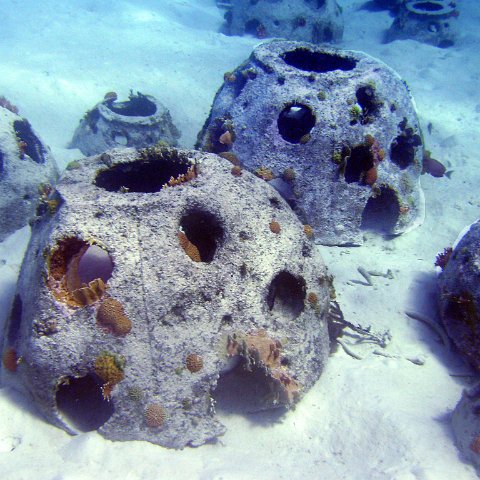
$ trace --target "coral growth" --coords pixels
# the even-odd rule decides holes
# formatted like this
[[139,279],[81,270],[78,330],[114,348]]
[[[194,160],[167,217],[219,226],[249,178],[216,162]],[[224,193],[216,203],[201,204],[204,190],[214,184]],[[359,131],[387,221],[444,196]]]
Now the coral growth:
[[291,376],[286,367],[282,366],[282,357],[281,352],[283,347],[280,341],[271,338],[265,330],[261,329],[250,332],[245,335],[240,333],[227,336],[227,343],[226,347],[227,355],[231,357],[238,355],[243,358],[245,370],[250,371],[257,368],[263,369],[271,392],[271,398],[270,400],[273,405],[280,404],[288,406],[297,400],[301,388],[297,381]]
[[282,176],[285,181],[290,182],[296,179],[296,173],[295,170],[293,168],[286,168],[283,173]]
[[227,131],[220,135],[219,140],[219,142],[223,145],[231,145],[233,142],[233,138],[231,132],[227,130]]
[[7,348],[3,354],[2,358],[2,362],[5,369],[13,373],[16,372],[18,364],[18,359],[17,354],[14,348],[10,347],[8,348]]
[[264,180],[267,181],[274,179],[274,175],[271,169],[269,169],[264,166],[262,166],[254,171],[255,175]]
[[276,234],[280,233],[281,229],[279,222],[275,221],[271,221],[269,224],[269,229],[270,227],[271,232]]
[[313,228],[310,225],[306,224],[303,227],[305,235],[309,238],[313,238],[314,234]]
[[435,266],[437,266],[444,270],[454,250],[450,247],[446,247],[442,253],[438,253],[436,257],[435,264]]
[[192,261],[197,262],[201,262],[202,260],[198,248],[192,243],[190,241],[184,232],[179,231],[177,235],[181,246],[187,255]]
[[313,292],[309,292],[307,296],[307,301],[313,306],[317,305],[318,303],[318,296],[317,294]]
[[242,171],[240,167],[238,166],[234,166],[231,170],[231,174],[234,176],[238,177],[242,175]]
[[480,435],[477,435],[472,441],[470,445],[470,450],[475,453],[475,454],[480,455]]
[[122,356],[111,354],[107,352],[104,352],[96,358],[94,366],[94,371],[103,382],[102,391],[105,398],[109,399],[112,391],[113,387],[124,379],[124,374],[125,360]]
[[191,353],[193,354],[189,354],[186,358],[186,366],[189,371],[193,373],[195,373],[199,371],[203,368],[203,360],[201,356],[197,354]]
[[197,175],[195,165],[191,165],[188,169],[186,174],[181,174],[176,177],[171,177],[167,183],[162,186],[162,188],[172,187],[177,186],[190,181],[194,179]]
[[119,301],[112,298],[106,298],[101,304],[97,312],[96,318],[97,320],[97,324],[105,329],[114,335],[123,336],[129,333],[132,327],[132,322],[125,313],[123,306]]
[[145,421],[148,427],[153,428],[157,428],[162,426],[165,421],[167,416],[165,411],[163,407],[158,404],[155,403],[148,405],[145,411]]

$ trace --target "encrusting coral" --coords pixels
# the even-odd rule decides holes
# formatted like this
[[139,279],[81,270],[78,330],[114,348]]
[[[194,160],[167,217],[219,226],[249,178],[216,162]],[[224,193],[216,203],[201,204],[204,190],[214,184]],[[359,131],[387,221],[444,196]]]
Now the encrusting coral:
[[2,361],[4,368],[9,371],[13,373],[17,371],[18,361],[17,354],[14,348],[10,347],[8,348],[7,348],[3,354]]
[[106,298],[100,305],[96,317],[98,325],[99,325],[109,331],[114,335],[123,336],[129,333],[132,327],[132,322],[125,313],[123,306],[119,301],[112,298]]
[[281,351],[283,347],[280,341],[271,338],[265,330],[261,329],[252,331],[245,335],[240,333],[227,336],[226,352],[229,357],[240,355],[244,360],[244,369],[251,372],[254,368],[259,368],[263,370],[267,378],[273,404],[282,404],[286,406],[292,405],[296,400],[300,392],[301,388],[298,382],[291,376],[286,367],[282,365],[282,358]]
[[165,421],[167,416],[165,411],[163,407],[158,404],[154,403],[149,405],[146,409],[145,414],[145,421],[148,427],[153,428],[157,428],[162,426]]
[[197,262],[202,262],[201,258],[200,253],[197,247],[192,243],[190,241],[184,232],[180,231],[178,233],[178,238],[181,246],[187,255],[192,261]]
[[103,396],[109,400],[113,387],[124,379],[124,371],[125,361],[123,357],[104,352],[96,358],[94,366],[94,371],[104,383],[102,387]]
[[276,234],[280,233],[281,229],[280,223],[276,221],[272,221],[271,223],[270,221],[269,227],[271,231],[271,232]]
[[199,371],[203,368],[203,360],[201,356],[197,354],[192,354],[187,355],[186,362],[186,366],[189,371],[193,373],[195,373]]

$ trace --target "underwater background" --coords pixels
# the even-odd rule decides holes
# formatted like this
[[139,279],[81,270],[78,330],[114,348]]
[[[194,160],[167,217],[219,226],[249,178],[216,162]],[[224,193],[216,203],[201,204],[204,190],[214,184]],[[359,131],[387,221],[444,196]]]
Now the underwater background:
[[[460,232],[479,218],[479,200],[480,72],[480,8],[475,0],[458,0],[455,41],[439,46],[413,39],[384,40],[395,15],[385,7],[393,2],[338,0],[344,21],[343,35],[335,47],[364,52],[392,67],[405,81],[415,100],[426,149],[447,168],[448,176],[421,175],[421,183],[425,197],[425,219],[421,227],[391,239],[367,231],[361,247],[317,246],[335,282],[336,297],[345,318],[354,325],[371,326],[373,331],[389,331],[392,339],[385,356],[374,353],[376,347],[366,343],[355,344],[356,359],[340,348],[330,357],[322,376],[295,407],[279,418],[268,413],[241,414],[217,407],[217,416],[228,429],[217,443],[175,451],[141,441],[111,442],[94,431],[72,436],[49,424],[36,413],[35,405],[9,387],[0,388],[0,474],[7,479],[81,480],[99,475],[131,479],[171,478],[176,479],[366,479],[427,480],[476,478],[475,468],[465,462],[456,447],[450,417],[465,388],[473,383],[474,374],[455,352],[448,351],[429,327],[404,314],[408,311],[434,318],[438,317],[435,257],[447,247],[452,246]],[[68,147],[80,119],[109,92],[116,92],[119,99],[127,99],[131,91],[154,96],[167,107],[180,134],[178,147],[193,148],[225,75],[247,59],[255,46],[269,38],[258,26],[248,36],[225,36],[224,16],[230,3],[211,0],[145,1],[0,1],[0,94],[25,117],[52,152],[60,169],[84,156],[79,150]],[[31,234],[28,225],[0,243],[0,332],[9,316],[19,270]],[[386,273],[366,284],[358,269]],[[422,358],[417,364],[405,358]]]

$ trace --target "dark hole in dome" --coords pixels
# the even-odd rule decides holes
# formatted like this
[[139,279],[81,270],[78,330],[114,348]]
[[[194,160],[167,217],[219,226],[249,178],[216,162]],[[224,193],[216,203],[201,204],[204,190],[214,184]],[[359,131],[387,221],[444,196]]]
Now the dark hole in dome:
[[283,53],[281,57],[287,64],[301,70],[322,73],[337,70],[349,71],[356,67],[356,60],[338,55],[334,54],[311,51],[311,50],[304,48],[297,48],[297,49]]
[[411,128],[406,128],[402,133],[395,138],[392,142],[390,150],[390,157],[392,161],[402,169],[406,169],[409,165],[414,164],[416,148],[422,145],[421,137],[417,134],[415,134]]
[[325,5],[326,1],[327,0],[317,0],[316,5],[317,8],[319,9],[323,7]]
[[[287,411],[281,403],[277,403],[277,408],[273,409],[273,397],[271,384],[272,380],[265,373],[264,369],[257,367],[253,367],[251,371],[246,370],[244,363],[240,358],[232,357],[231,361],[237,361],[237,364],[221,373],[218,379],[216,387],[212,392],[212,397],[215,401],[216,410],[227,413],[234,413],[242,415],[251,414],[255,412],[262,411],[262,419],[264,422],[267,418],[271,421],[275,421]],[[249,418],[254,422],[254,417],[250,416]],[[266,406],[270,410],[264,411]]]
[[381,233],[391,233],[397,222],[399,217],[400,207],[398,199],[394,190],[388,187],[380,187],[380,193],[369,198],[362,213],[362,217],[361,228],[363,229]]
[[2,151],[0,151],[0,176],[4,171],[4,155]]
[[129,192],[151,193],[160,191],[163,186],[168,183],[171,178],[176,178],[181,175],[186,175],[192,164],[178,159],[174,153],[166,153],[147,160],[143,160],[115,165],[107,170],[100,171],[95,178],[95,185],[108,191],[115,192],[122,190]]
[[261,22],[259,20],[255,19],[251,19],[245,23],[245,34],[249,34],[255,36],[257,36],[258,32],[258,28],[261,26]]
[[298,317],[303,310],[306,293],[306,285],[305,280],[301,277],[298,278],[288,272],[284,271],[277,274],[270,285],[266,301],[270,311],[280,314],[291,319]]
[[17,137],[19,141],[23,142],[24,146],[23,149],[24,153],[30,157],[35,162],[39,164],[44,164],[46,160],[45,155],[46,151],[41,142],[32,130],[30,123],[24,119],[22,120],[17,120],[12,123]]
[[9,344],[13,344],[19,336],[22,318],[22,301],[20,295],[16,294],[15,296],[10,314],[9,321],[7,337]]
[[103,396],[101,388],[102,382],[93,374],[89,374],[81,378],[70,377],[66,378],[58,387],[56,394],[56,402],[59,412],[78,430],[85,432],[96,430],[107,422],[114,412],[113,402],[106,400]]
[[243,74],[242,73],[241,71],[236,71],[235,73],[234,71],[235,79],[235,80],[233,84],[234,88],[234,96],[237,97],[240,95],[249,78],[251,79],[253,78]]
[[439,3],[427,1],[423,1],[425,2],[416,2],[411,5],[411,8],[417,10],[421,10],[429,12],[435,12],[444,9],[443,5]]
[[187,238],[198,250],[202,262],[211,262],[215,255],[217,249],[224,235],[223,229],[218,219],[211,213],[201,210],[192,210],[183,217],[180,223],[181,229]]
[[143,95],[133,95],[127,101],[121,102],[108,102],[107,105],[110,110],[117,114],[124,116],[150,116],[155,114],[157,110],[156,104]]
[[257,4],[259,0],[250,0],[250,4],[252,5],[256,5]]
[[375,90],[373,86],[367,85],[368,86],[363,86],[357,89],[356,93],[357,103],[361,106],[363,115],[365,116],[370,115],[375,115],[378,111],[379,103],[375,97]]
[[369,146],[360,145],[352,148],[350,156],[346,163],[345,172],[345,179],[347,183],[360,182],[364,173],[374,166],[373,157]]
[[294,103],[286,106],[280,114],[277,121],[279,132],[283,139],[294,144],[299,143],[302,138],[311,131],[315,124],[316,119],[311,109],[305,105]]

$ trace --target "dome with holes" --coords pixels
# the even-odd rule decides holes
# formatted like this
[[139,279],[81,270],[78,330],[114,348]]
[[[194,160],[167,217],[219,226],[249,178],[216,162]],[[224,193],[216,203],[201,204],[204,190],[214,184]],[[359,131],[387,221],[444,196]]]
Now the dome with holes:
[[168,109],[158,100],[150,95],[144,95],[139,92],[135,94],[131,93],[127,101],[118,101],[116,92],[108,92],[104,99],[87,112],[81,120],[70,143],[69,148],[77,148],[85,155],[94,155],[116,147],[129,147],[140,148],[150,146],[162,142],[170,146],[176,146],[181,134],[174,124]]
[[277,0],[240,0],[232,0],[225,15],[225,22],[224,31],[231,35],[252,35],[258,38],[274,37],[313,42],[313,43],[338,42],[342,38],[344,26],[342,11],[336,0],[306,0],[297,2]]
[[209,117],[200,133],[197,146],[243,165],[276,188],[304,222],[311,225],[319,242],[325,244],[362,244],[364,230],[372,230],[389,235],[401,234],[422,222],[424,214],[424,202],[419,180],[423,155],[422,137],[412,98],[405,83],[386,65],[363,53],[325,48],[298,42],[274,41],[256,47],[249,60],[228,76],[216,96]]
[[407,0],[399,5],[396,17],[385,35],[385,41],[390,42],[396,40],[412,39],[442,48],[453,46],[458,35],[457,19],[459,15],[456,2],[449,0]]
[[38,136],[27,119],[20,117],[16,112],[16,107],[8,103],[9,108],[0,107],[0,241],[4,240],[10,234],[26,225],[38,215],[48,212],[52,212],[56,209],[57,203],[53,195],[53,187],[58,175],[56,163],[49,149]]
[[214,406],[240,400],[248,411],[293,406],[319,377],[330,352],[327,328],[331,280],[309,234],[279,194],[259,178],[209,153],[152,148],[143,150],[119,149],[86,159],[78,169],[67,171],[57,188],[62,204],[54,218],[37,221],[20,275],[16,296],[5,334],[2,381],[30,393],[48,420],[70,432],[97,430],[110,439],[139,439],[174,448],[201,444],[225,432],[215,415]]

